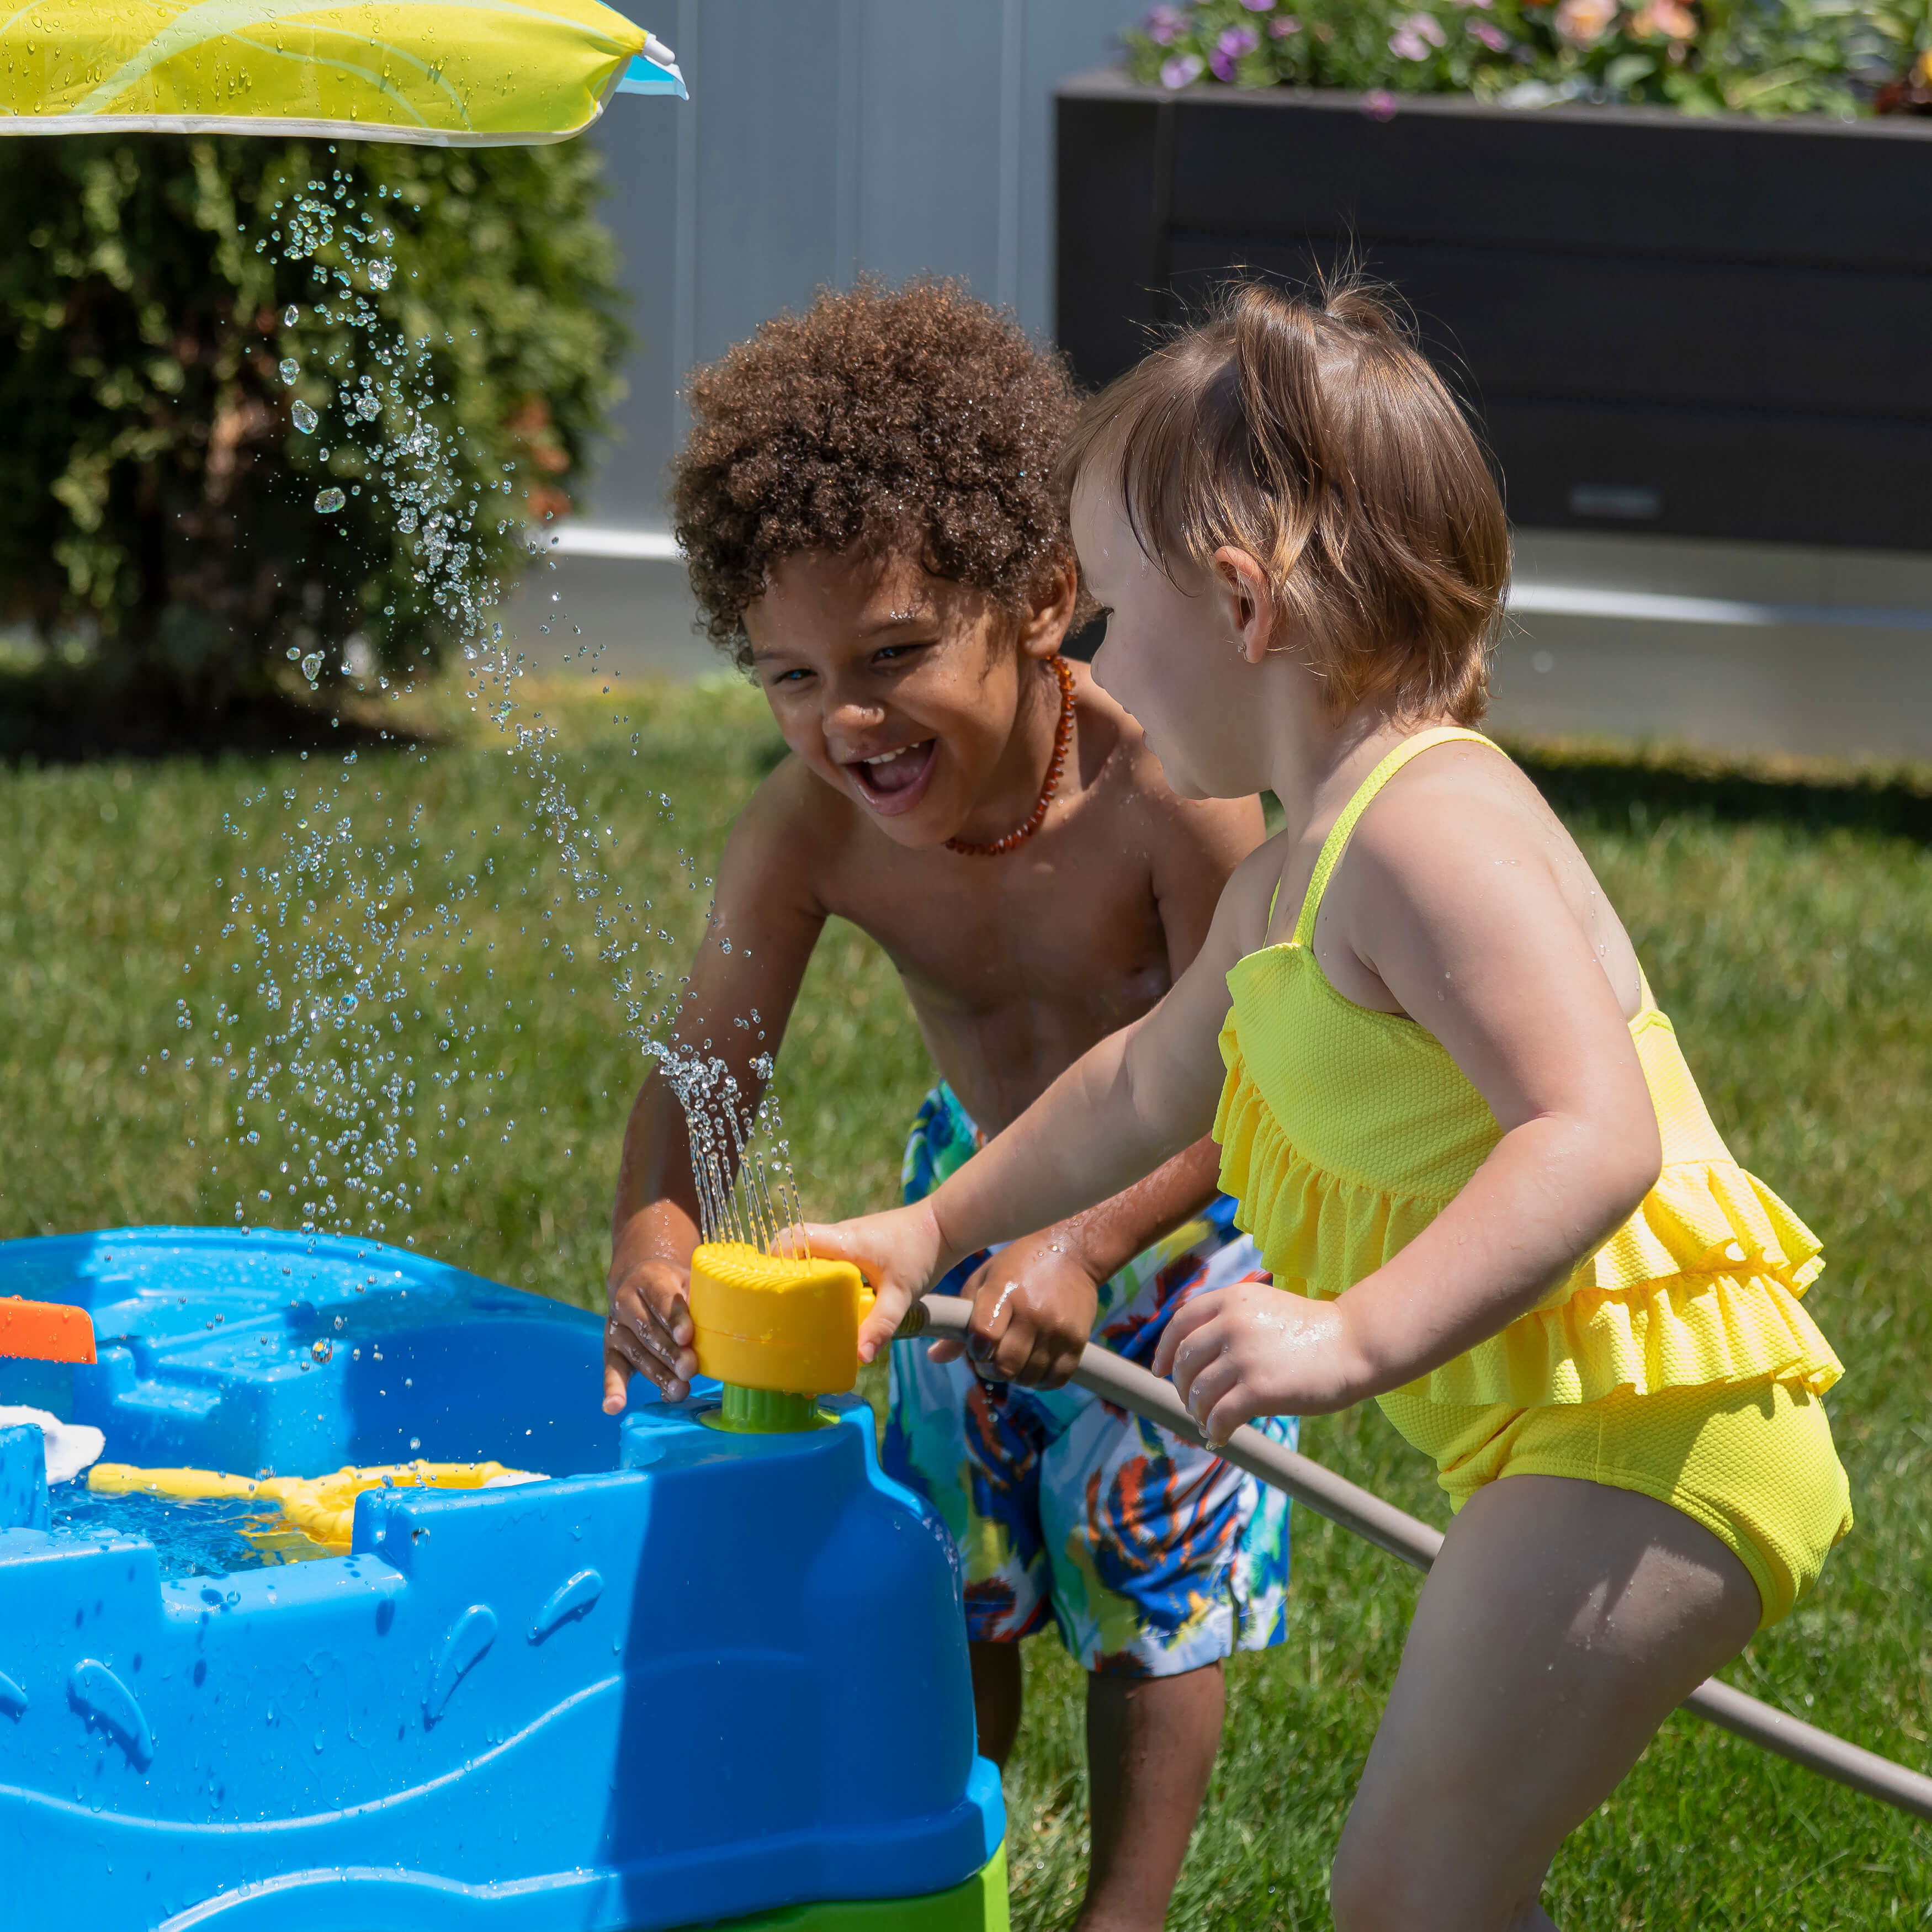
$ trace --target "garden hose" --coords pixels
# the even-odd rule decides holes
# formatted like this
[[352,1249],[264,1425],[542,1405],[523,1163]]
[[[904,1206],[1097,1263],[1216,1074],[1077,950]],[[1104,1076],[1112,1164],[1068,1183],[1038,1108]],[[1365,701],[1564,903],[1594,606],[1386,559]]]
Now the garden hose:
[[[1686,1698],[1684,1707],[1722,1729],[1816,1773],[1924,1820],[1932,1821],[1932,1779],[1775,1708],[1712,1678]],[[1443,1543],[1442,1532],[1244,1424],[1216,1451],[1227,1461],[1418,1570],[1428,1570]],[[1089,1344],[1071,1380],[1112,1404],[1128,1409],[1198,1447],[1208,1445],[1172,1384],[1106,1349]],[[956,1340],[966,1334],[972,1305],[962,1298],[930,1295],[914,1304],[896,1333],[903,1340],[926,1333]]]

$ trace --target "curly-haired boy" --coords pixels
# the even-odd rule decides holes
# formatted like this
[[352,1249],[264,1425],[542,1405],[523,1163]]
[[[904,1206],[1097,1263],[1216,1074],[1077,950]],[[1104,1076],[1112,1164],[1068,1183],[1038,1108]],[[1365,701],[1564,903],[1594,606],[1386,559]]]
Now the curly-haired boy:
[[[1059,652],[1079,600],[1077,568],[1052,467],[1076,404],[1066,374],[1006,320],[951,284],[917,282],[896,292],[868,285],[770,322],[691,381],[692,436],[674,466],[676,529],[711,634],[762,686],[790,752],[744,808],[721,861],[714,916],[677,1026],[682,1040],[722,1043],[742,1094],[759,1091],[753,1034],[728,1022],[756,1011],[769,1046],[781,1036],[825,920],[836,914],[870,933],[895,962],[940,1077],[914,1120],[903,1170],[908,1199],[927,1192],[1094,1042],[1156,1003],[1199,948],[1222,885],[1262,836],[1259,806],[1178,798],[1135,722]],[[1216,1150],[1206,1140],[1119,1196],[961,1269],[944,1286],[974,1301],[970,1341],[894,1347],[884,1459],[888,1472],[930,1498],[960,1546],[981,1749],[1004,1764],[1020,1721],[1020,1639],[1052,1621],[1090,1676],[1088,1723],[1094,1810],[1086,1929],[1160,1926],[1220,1741],[1226,1656],[1280,1640],[1288,1559],[1286,1502],[1223,1462],[1064,1384],[1089,1337],[1146,1362],[1174,1308],[1201,1291],[1264,1274],[1216,1184]],[[666,1084],[650,1078],[632,1108],[614,1209],[604,1406],[618,1410],[634,1370],[680,1399],[696,1369],[686,1294],[698,1219],[682,1112]]]

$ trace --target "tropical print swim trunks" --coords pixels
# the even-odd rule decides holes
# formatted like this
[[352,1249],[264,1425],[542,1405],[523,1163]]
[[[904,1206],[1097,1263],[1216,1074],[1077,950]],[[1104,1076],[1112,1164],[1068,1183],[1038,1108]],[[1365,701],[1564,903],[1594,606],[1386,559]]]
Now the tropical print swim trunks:
[[[930,1501],[956,1540],[963,1563],[968,1636],[976,1641],[1016,1641],[1055,1622],[1067,1650],[1090,1672],[1150,1678],[1176,1675],[1282,1640],[1290,1561],[1287,1498],[1220,1459],[1076,1388],[1047,1391],[979,1379],[967,1360],[935,1364],[920,1341],[893,1345],[884,1461],[888,1473]],[[1146,1366],[1174,1310],[1201,1292],[1268,1276],[1253,1243],[1233,1226],[1234,1202],[1225,1195],[1102,1285],[1093,1338]],[[902,1178],[906,1201],[922,1198],[974,1153],[982,1138],[950,1088],[943,1084],[927,1096],[911,1128]],[[986,1256],[963,1261],[934,1291],[958,1294]],[[1274,1417],[1256,1425],[1288,1448],[1298,1441],[1297,1419]]]

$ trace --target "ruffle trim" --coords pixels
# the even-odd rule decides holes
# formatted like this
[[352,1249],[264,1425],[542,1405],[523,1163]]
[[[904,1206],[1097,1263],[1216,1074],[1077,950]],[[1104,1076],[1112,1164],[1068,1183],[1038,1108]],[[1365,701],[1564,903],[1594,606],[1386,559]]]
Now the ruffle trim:
[[[1543,1304],[1412,1386],[1432,1402],[1456,1405],[1581,1403],[1613,1394],[1780,1379],[1822,1394],[1840,1378],[1843,1366],[1799,1300],[1824,1265],[1816,1237],[1776,1194],[1732,1162],[1673,1163],[1628,1220]],[[1401,1250],[1442,1210],[1443,1196],[1393,1195],[1319,1169],[1290,1144],[1234,1050],[1214,1130],[1222,1148],[1221,1186],[1239,1202],[1237,1224],[1252,1234],[1273,1273],[1312,1295],[1332,1299]]]

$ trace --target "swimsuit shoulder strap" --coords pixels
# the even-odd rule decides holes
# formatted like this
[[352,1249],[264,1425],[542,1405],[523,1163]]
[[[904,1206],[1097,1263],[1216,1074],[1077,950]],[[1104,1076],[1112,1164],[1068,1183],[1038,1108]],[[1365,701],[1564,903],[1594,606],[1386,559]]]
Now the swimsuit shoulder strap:
[[1381,760],[1354,794],[1335,821],[1318,856],[1293,934],[1293,943],[1305,947],[1311,943],[1323,892],[1358,820],[1381,790],[1409,760],[1422,752],[1446,742],[1468,741],[1499,749],[1481,733],[1460,727],[1439,727],[1422,731],[1400,743]]

